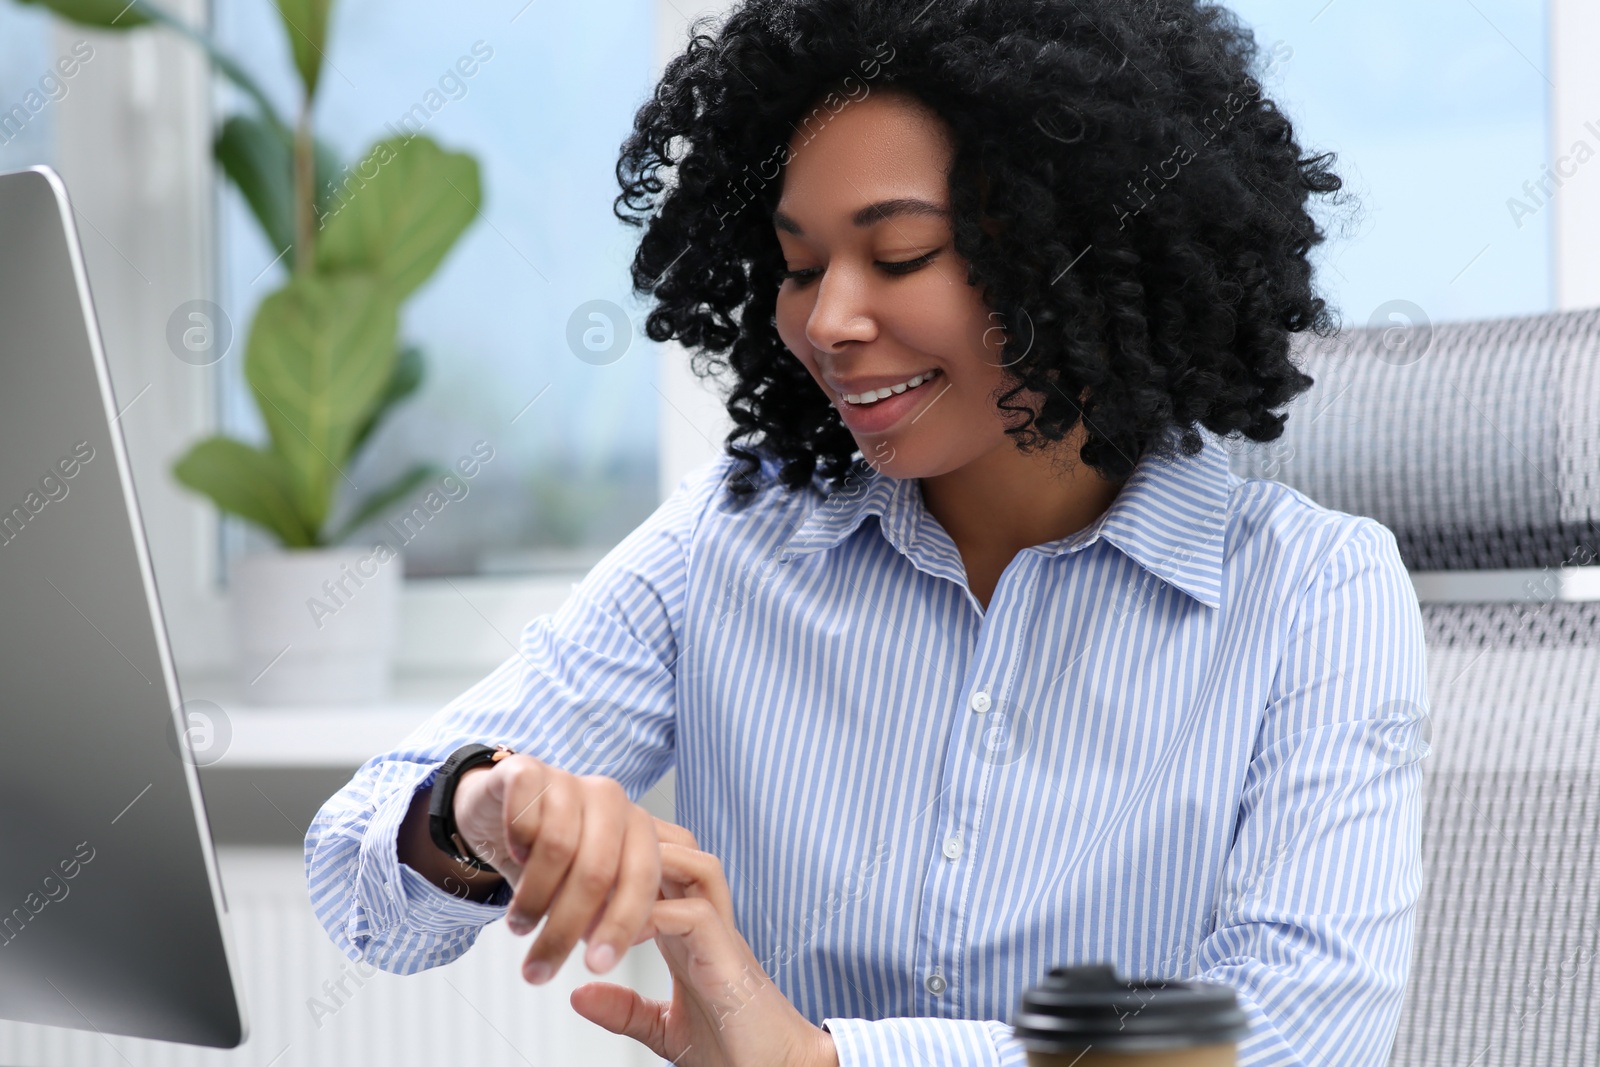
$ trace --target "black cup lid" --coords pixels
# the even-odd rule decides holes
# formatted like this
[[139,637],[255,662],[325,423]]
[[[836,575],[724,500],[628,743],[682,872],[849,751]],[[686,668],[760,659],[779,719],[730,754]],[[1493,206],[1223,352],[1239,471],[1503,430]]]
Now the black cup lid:
[[1053,968],[1043,982],[1025,992],[1012,1023],[1015,1035],[1030,1051],[1046,1053],[1080,1050],[1091,1045],[1107,1049],[1141,1050],[1194,1047],[1238,1041],[1247,1031],[1248,1022],[1231,988],[1206,982],[1126,980],[1110,964]]

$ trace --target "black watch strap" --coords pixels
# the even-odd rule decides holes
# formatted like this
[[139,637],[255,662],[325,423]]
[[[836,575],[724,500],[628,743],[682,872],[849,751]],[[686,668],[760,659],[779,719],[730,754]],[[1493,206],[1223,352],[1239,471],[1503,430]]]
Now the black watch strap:
[[460,837],[454,820],[453,803],[455,793],[461,777],[467,770],[503,759],[515,753],[504,744],[493,747],[480,744],[468,744],[454,751],[440,767],[432,784],[428,812],[428,824],[431,839],[437,848],[461,862],[476,869],[490,871],[495,869],[491,864],[476,857]]

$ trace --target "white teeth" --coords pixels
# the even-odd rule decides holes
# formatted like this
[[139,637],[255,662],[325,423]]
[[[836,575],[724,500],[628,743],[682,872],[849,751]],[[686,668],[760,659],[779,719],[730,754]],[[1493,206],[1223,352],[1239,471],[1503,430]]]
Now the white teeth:
[[842,400],[849,404],[861,406],[873,404],[884,398],[913,389],[930,380],[937,374],[936,370],[916,375],[907,381],[896,385],[858,394],[842,394]]

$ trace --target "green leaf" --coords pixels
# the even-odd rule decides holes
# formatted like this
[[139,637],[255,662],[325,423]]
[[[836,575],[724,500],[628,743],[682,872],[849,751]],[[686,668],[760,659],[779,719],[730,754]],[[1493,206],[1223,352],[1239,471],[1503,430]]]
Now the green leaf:
[[407,398],[417,390],[424,380],[426,367],[424,357],[420,348],[414,345],[405,345],[399,351],[394,370],[380,404],[380,408],[391,406]]
[[379,142],[350,169],[337,197],[320,221],[323,230],[317,245],[319,270],[330,273],[359,270],[384,278],[402,300],[430,277],[479,211],[481,200],[479,168],[470,155],[446,152],[429,139],[419,136]]
[[425,372],[425,365],[422,351],[414,346],[405,346],[400,351],[387,388],[366,423],[358,432],[352,446],[352,455],[359,452],[376,428],[387,416],[390,410],[417,390],[421,385]]
[[367,497],[328,539],[328,543],[337,544],[367,522],[375,518],[425,482],[447,473],[432,464],[419,464],[413,466],[388,485]]
[[[279,253],[291,248],[294,240],[293,213],[294,183],[292,133],[271,120],[236,114],[225,122],[215,141],[214,153],[225,174],[239,189],[260,225],[269,244]],[[330,196],[340,167],[335,151],[319,139],[314,151],[319,205]]]
[[239,516],[265,529],[287,547],[309,547],[316,543],[315,534],[297,510],[290,473],[280,456],[225,437],[215,436],[198,442],[174,465],[174,475],[181,484],[208,497],[222,510]]
[[225,174],[239,189],[274,250],[281,252],[294,245],[292,153],[284,133],[263,119],[235,114],[225,122],[214,143],[214,153]]
[[245,372],[278,453],[286,459],[296,494],[297,507],[310,529],[319,530],[327,516],[336,482],[350,483],[344,471],[358,431],[366,424],[391,379],[396,358],[398,304],[388,286],[364,274],[331,277],[295,276],[285,287],[265,299],[256,313],[246,353]]
[[127,29],[150,23],[154,19],[142,10],[144,5],[136,1],[130,4],[127,0],[21,0],[21,2],[46,8],[58,15],[76,23],[104,28]]
[[333,0],[277,0],[277,7],[287,35],[296,68],[300,75],[307,99],[314,98],[325,57],[329,17]]

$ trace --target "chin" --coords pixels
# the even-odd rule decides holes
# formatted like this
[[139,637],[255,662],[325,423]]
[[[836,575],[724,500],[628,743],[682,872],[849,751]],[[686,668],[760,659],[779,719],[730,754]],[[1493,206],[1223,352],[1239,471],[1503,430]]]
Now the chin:
[[959,464],[952,465],[947,456],[937,455],[922,441],[886,438],[863,441],[857,438],[857,447],[870,466],[884,476],[899,479],[916,479],[932,477],[947,473]]

